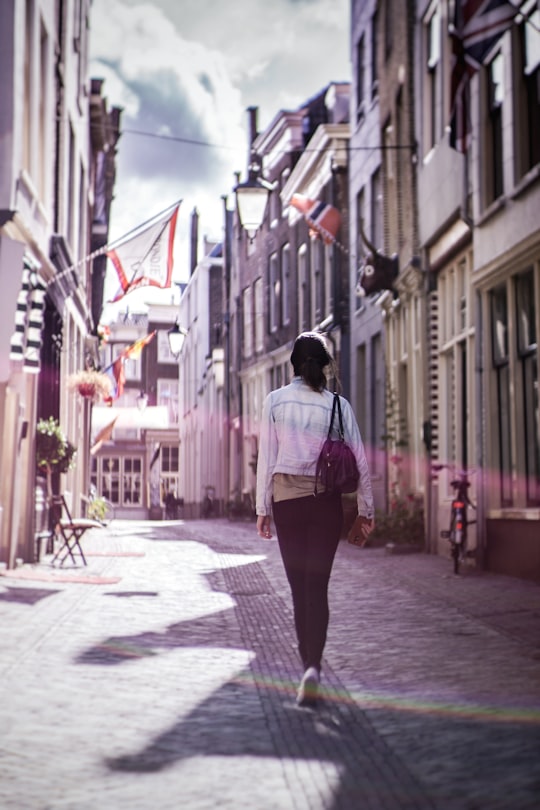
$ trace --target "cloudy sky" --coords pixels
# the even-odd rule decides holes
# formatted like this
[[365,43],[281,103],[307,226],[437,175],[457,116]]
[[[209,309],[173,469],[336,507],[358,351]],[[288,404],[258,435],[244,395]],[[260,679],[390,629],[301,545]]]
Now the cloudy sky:
[[247,106],[259,107],[259,130],[263,129],[280,109],[294,109],[332,81],[350,80],[349,35],[350,0],[126,0],[94,0],[91,9],[91,76],[105,79],[103,93],[110,105],[122,106],[122,136],[119,143],[116,192],[112,210],[111,239],[118,238],[182,198],[175,256],[175,280],[187,280],[189,263],[188,239],[190,213],[195,206],[200,214],[200,235],[220,240],[222,233],[223,194],[231,195],[236,170],[244,175],[247,158]]

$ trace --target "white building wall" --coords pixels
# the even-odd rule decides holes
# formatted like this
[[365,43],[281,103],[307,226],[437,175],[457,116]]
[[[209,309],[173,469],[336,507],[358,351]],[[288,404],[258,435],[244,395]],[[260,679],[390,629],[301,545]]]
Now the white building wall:
[[[2,103],[0,107],[0,266],[0,283],[6,294],[2,302],[2,319],[13,332],[16,294],[5,278],[22,277],[22,263],[14,266],[11,245],[23,246],[24,253],[46,284],[57,272],[50,259],[51,237],[55,234],[68,238],[65,228],[67,211],[58,218],[57,200],[71,199],[69,211],[73,237],[67,241],[73,263],[88,252],[86,209],[89,197],[89,114],[86,39],[90,0],[69,0],[62,5],[52,0],[36,0],[32,4],[20,0],[7,0],[0,5],[0,74],[2,78]],[[13,453],[8,442],[1,441],[0,460],[3,471],[18,468],[25,480],[34,481],[33,441],[36,416],[37,375],[29,376],[3,365],[0,383],[2,435],[20,436],[26,422],[28,441],[18,443]],[[17,544],[27,560],[32,558],[33,498],[29,497],[31,487],[18,498],[6,490],[0,491],[5,527],[9,527],[10,540],[0,528],[0,554],[4,555],[8,543]],[[83,318],[67,314],[63,360],[64,376],[70,370],[81,367],[86,324]],[[56,184],[57,150],[56,127],[59,114],[60,131],[64,131],[69,119],[74,133],[72,157],[63,167]],[[62,426],[71,441],[77,444],[84,416],[76,412],[64,392],[61,410]],[[60,74],[63,81],[61,111],[57,107],[57,79]],[[82,480],[82,472],[78,470],[69,476],[70,484]],[[56,41],[60,27],[65,33],[63,42]],[[84,268],[80,278],[84,286],[86,279]],[[63,15],[61,27],[57,18],[60,11]],[[3,399],[10,406],[4,411]],[[60,139],[60,154],[65,143]]]

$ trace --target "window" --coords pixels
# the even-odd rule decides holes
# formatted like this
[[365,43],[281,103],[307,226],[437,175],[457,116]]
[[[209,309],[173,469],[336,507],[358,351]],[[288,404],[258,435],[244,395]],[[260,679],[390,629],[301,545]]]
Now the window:
[[290,245],[287,244],[282,247],[281,254],[281,319],[283,325],[287,325],[290,321],[290,301],[291,281],[290,274],[291,270],[290,265]]
[[160,486],[161,498],[164,503],[167,494],[171,493],[176,497],[179,490],[179,448],[177,444],[168,445],[162,444],[160,450],[160,461],[161,465],[160,474]]
[[300,247],[298,252],[299,306],[299,321],[300,331],[304,331],[310,328],[309,319],[309,285],[308,272],[307,249],[305,244]]
[[384,246],[383,211],[382,198],[381,172],[379,168],[374,171],[371,180],[371,240],[373,244],[377,249],[382,250]]
[[263,306],[263,282],[261,278],[258,278],[254,284],[255,324],[255,351],[262,352],[264,348],[264,329]]
[[323,311],[324,303],[323,299],[324,283],[324,243],[319,239],[311,239],[311,246],[312,289],[312,301],[313,307],[311,315],[311,324],[312,326],[320,322],[323,318]]
[[499,52],[486,67],[487,77],[487,113],[486,138],[485,189],[486,206],[490,204],[501,196],[504,190],[503,179],[503,155],[502,122],[502,108],[504,96],[504,63],[502,53]]
[[334,253],[331,245],[323,246],[324,274],[324,305],[325,309],[324,314],[326,318],[333,314],[334,298],[334,292],[333,287],[334,283],[333,258]]
[[371,74],[372,99],[376,98],[378,94],[378,15],[376,10],[372,17],[371,32]]
[[103,456],[98,458],[94,457],[92,463],[91,483],[95,486],[99,494],[110,501],[116,506],[129,507],[142,505],[142,480],[143,458],[141,454],[136,456]]
[[357,238],[357,248],[358,264],[365,255],[367,250],[367,247],[364,243],[362,235],[362,229],[365,233],[366,226],[365,217],[365,191],[363,188],[357,193],[356,204]]
[[460,332],[464,331],[468,325],[468,312],[467,289],[467,275],[466,260],[464,259],[458,263],[456,271],[456,295],[458,306],[458,316],[457,331]]
[[163,379],[157,379],[157,405],[167,407],[169,419],[169,425],[173,425],[178,424],[179,402],[179,385],[177,379]]
[[269,198],[270,220],[270,225],[272,226],[276,225],[278,220],[281,215],[281,201],[279,185],[279,181],[276,181],[275,186],[270,193]]
[[269,327],[271,332],[277,331],[279,324],[280,302],[280,282],[278,260],[278,254],[275,253],[270,256],[269,263]]
[[370,395],[370,408],[371,414],[368,439],[368,451],[370,451],[370,468],[372,475],[381,474],[384,468],[385,456],[379,451],[381,438],[385,433],[385,367],[383,347],[381,334],[379,333],[373,336],[371,343]]
[[357,122],[360,122],[365,116],[364,85],[365,87],[365,67],[364,63],[365,57],[365,51],[364,36],[362,35],[357,44],[356,84]]
[[367,380],[366,345],[365,343],[356,346],[356,414],[357,420],[366,448],[372,445],[370,432],[368,428],[366,414],[366,398],[369,390]]
[[[438,312],[438,319],[433,320],[439,350],[438,365],[441,391],[433,389],[435,398],[447,405],[441,410],[435,405],[434,423],[440,424],[440,446],[441,458],[461,468],[466,468],[474,460],[475,434],[475,412],[472,408],[471,387],[473,381],[474,339],[474,329],[470,315],[471,279],[471,255],[465,253],[441,272],[438,282],[438,304],[434,304]],[[421,299],[415,299],[415,304],[411,306],[412,330],[416,337],[415,342],[420,341]]]
[[520,366],[524,417],[524,462],[526,482],[526,506],[540,506],[540,411],[538,385],[537,339],[535,321],[535,295],[533,270],[531,269],[515,278],[516,292],[516,317],[518,362]]
[[[40,74],[39,109],[39,132],[37,143],[39,152],[38,165],[38,189],[39,195],[42,200],[46,199],[47,183],[47,172],[49,166],[47,144],[48,146],[47,118],[49,110],[48,100],[49,96],[48,89],[49,65],[49,41],[46,29],[42,22],[40,36]],[[85,209],[81,206],[80,210],[81,212]]]
[[69,121],[68,130],[68,159],[69,163],[68,186],[67,213],[67,226],[66,224],[67,237],[70,245],[73,249],[75,242],[75,222],[76,208],[75,204],[77,179],[76,172],[77,163],[76,156],[76,143],[75,134],[72,123]]
[[178,365],[178,359],[171,353],[168,335],[168,330],[159,329],[156,336],[157,342],[157,357],[158,363],[164,363],[174,365]]
[[540,128],[540,11],[532,7],[531,11],[518,28],[517,32],[520,75],[516,79],[516,171],[518,180],[540,162],[540,139],[538,135]]
[[243,356],[247,358],[251,357],[253,350],[253,336],[252,332],[253,316],[252,287],[246,287],[243,293]]
[[510,400],[510,373],[508,335],[508,312],[507,291],[505,286],[501,286],[491,292],[491,319],[492,363],[495,379],[495,387],[497,403],[496,411],[498,420],[497,430],[498,436],[498,465],[500,498],[502,506],[511,506],[513,502],[511,484],[511,423]]
[[392,50],[393,44],[393,12],[391,0],[386,0],[384,11],[384,30],[385,52],[386,61],[388,60]]
[[142,458],[136,457],[130,458],[128,457],[123,459],[123,481],[122,492],[124,504],[129,505],[140,505],[142,501]]
[[[398,155],[396,158],[396,191],[397,213],[397,225],[398,243],[401,248],[405,241],[404,224],[404,202],[406,198],[406,192],[404,187],[405,179],[405,167],[403,159]],[[396,140],[397,144],[404,144],[404,133],[405,129],[404,124],[403,96],[401,87],[397,93],[396,104]]]
[[22,167],[28,172],[30,172],[31,166],[31,146],[30,135],[33,129],[30,125],[32,100],[32,56],[34,51],[33,46],[33,4],[32,0],[26,0],[25,19],[26,17],[25,36],[24,63],[24,80],[23,93],[21,99],[23,105],[22,148]]
[[440,6],[437,4],[431,16],[425,25],[426,51],[427,57],[424,108],[425,153],[434,147],[438,140],[439,135],[438,118],[441,107],[440,93],[441,81],[440,77],[441,63],[441,19]]

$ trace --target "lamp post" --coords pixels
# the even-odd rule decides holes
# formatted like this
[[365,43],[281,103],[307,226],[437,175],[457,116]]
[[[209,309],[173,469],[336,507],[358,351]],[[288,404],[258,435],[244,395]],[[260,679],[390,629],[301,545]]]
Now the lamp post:
[[136,400],[137,407],[139,411],[143,412],[146,408],[148,404],[148,394],[142,390]]
[[260,166],[256,163],[252,163],[249,168],[248,179],[242,183],[238,183],[234,189],[236,198],[239,220],[242,227],[247,233],[252,242],[263,221],[269,195],[274,186],[259,176]]
[[175,358],[178,358],[182,350],[188,331],[179,325],[177,319],[174,325],[167,333],[168,337],[169,347],[171,352]]

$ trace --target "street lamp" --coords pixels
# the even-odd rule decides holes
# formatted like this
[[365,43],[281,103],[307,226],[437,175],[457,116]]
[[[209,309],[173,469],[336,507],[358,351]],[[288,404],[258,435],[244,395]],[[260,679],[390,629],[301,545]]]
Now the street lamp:
[[239,218],[241,226],[245,229],[251,242],[253,240],[263,221],[269,195],[273,188],[272,184],[259,177],[257,171],[254,167],[250,167],[248,180],[242,183],[238,183],[234,189],[236,197]]
[[174,357],[178,358],[182,350],[187,333],[187,330],[179,325],[177,319],[174,325],[167,333],[170,350]]
[[136,400],[137,407],[141,412],[145,410],[148,404],[148,394],[142,390]]

